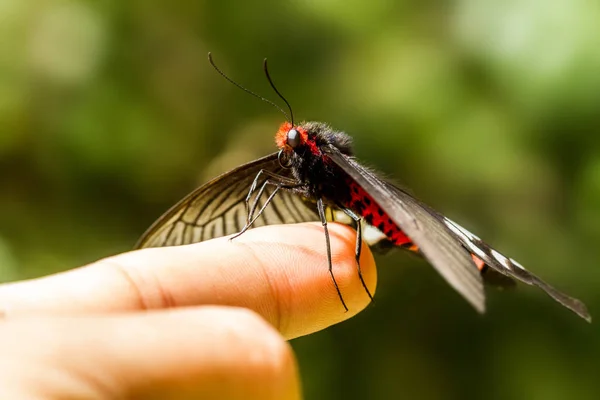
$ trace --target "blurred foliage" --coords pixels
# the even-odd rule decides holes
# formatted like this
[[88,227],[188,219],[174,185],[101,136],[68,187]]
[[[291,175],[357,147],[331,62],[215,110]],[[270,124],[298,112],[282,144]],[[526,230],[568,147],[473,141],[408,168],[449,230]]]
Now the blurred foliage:
[[[600,3],[582,0],[448,1],[318,0],[231,2],[187,1],[172,2],[116,1],[2,0],[0,8],[0,280],[20,279],[68,269],[130,248],[141,233],[166,208],[203,181],[238,164],[273,151],[273,136],[283,116],[223,81],[206,62],[209,49],[224,71],[252,89],[275,99],[261,71],[262,57],[269,57],[272,75],[300,118],[324,120],[354,136],[360,159],[403,182],[422,198],[559,287],[586,301],[595,316],[600,309],[600,252]],[[600,329],[584,323],[537,291],[526,287],[503,294],[490,290],[489,313],[481,318],[424,263],[398,252],[379,258],[379,287],[375,304],[353,320],[293,342],[299,358],[307,399],[469,398],[596,399],[599,391]]]

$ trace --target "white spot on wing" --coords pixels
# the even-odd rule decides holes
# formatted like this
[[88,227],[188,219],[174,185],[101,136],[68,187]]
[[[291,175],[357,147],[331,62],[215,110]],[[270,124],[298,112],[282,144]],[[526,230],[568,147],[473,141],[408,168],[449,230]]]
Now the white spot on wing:
[[444,217],[444,221],[449,229],[453,231],[456,234],[465,240],[470,240],[472,236],[468,231],[465,233],[466,230],[447,218]]
[[526,270],[520,263],[515,260],[511,258],[510,261],[511,261],[513,265],[522,270],[526,271]]
[[485,262],[489,257],[487,253],[486,253],[474,243],[470,242],[467,242],[467,245],[471,251],[481,259]]
[[497,260],[505,267],[510,270],[513,270],[511,262],[509,259],[500,253],[493,249],[491,249],[491,253],[493,257]]
[[476,245],[474,241],[481,241],[478,237],[459,225],[449,219],[444,217],[444,221],[449,229],[457,235],[463,240],[463,244],[467,246],[473,253],[484,261],[488,259],[488,255],[480,248]]

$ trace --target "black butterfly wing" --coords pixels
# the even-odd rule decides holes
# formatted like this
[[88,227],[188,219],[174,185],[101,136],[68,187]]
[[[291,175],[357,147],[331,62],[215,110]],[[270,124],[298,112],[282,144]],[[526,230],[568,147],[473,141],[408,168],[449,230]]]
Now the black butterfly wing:
[[[425,235],[438,235],[442,233],[442,242],[447,243],[449,233],[454,237],[454,241],[461,244],[465,253],[475,255],[494,271],[507,277],[516,279],[527,284],[539,287],[556,301],[591,323],[591,317],[584,303],[559,291],[532,273],[528,271],[516,260],[506,257],[476,236],[467,230],[409,194],[388,182],[384,181],[352,159],[334,149],[328,151],[328,155],[347,173],[367,190],[374,190],[369,192],[379,204],[405,232],[419,248],[421,252],[451,284],[442,271],[444,267],[438,267],[426,253],[422,246],[429,243],[413,236],[415,231],[422,230]],[[448,273],[458,275],[454,278],[460,280],[469,279],[472,270],[478,271],[470,260],[470,268],[462,257],[463,268],[468,269],[468,274],[462,274],[454,269]],[[398,211],[413,214],[417,222],[416,226],[410,227],[410,218]],[[394,210],[389,203],[395,199],[399,203]],[[473,303],[461,290],[457,288],[460,293]],[[403,217],[408,221],[408,225],[401,222]],[[431,240],[435,246],[439,237],[435,240]],[[430,217],[422,219],[425,213]],[[380,200],[379,195],[384,195]]]
[[419,248],[422,254],[453,288],[457,291],[480,312],[485,312],[485,294],[481,276],[470,255],[448,227],[418,201],[408,194],[388,184],[350,157],[343,154],[336,148],[331,146],[321,148],[332,160],[365,190],[366,190],[395,223],[404,231]]
[[[541,289],[556,301],[572,311],[589,322],[591,322],[591,317],[585,304],[579,300],[559,291],[535,275],[524,268],[520,263],[513,259],[505,256],[475,235],[455,222],[444,216],[429,206],[415,199],[417,201],[434,216],[443,223],[454,233],[456,237],[470,253],[476,256],[495,272],[509,278],[516,279],[529,285],[535,286]],[[401,189],[394,186],[388,182],[384,182],[390,191],[402,192],[410,196]]]
[[[138,241],[135,248],[171,246],[188,244],[237,233],[244,227],[247,216],[245,200],[253,181],[260,170],[265,170],[286,177],[291,177],[290,171],[281,167],[277,158],[277,152],[243,165],[223,174],[198,188],[172,207],[151,226]],[[314,203],[289,191],[280,190],[254,223],[253,227],[265,225],[294,223],[320,220]],[[259,209],[275,188],[268,185],[259,202]],[[264,182],[265,177],[258,183]]]
[[468,251],[480,258],[487,266],[504,275],[516,279],[529,285],[537,286],[558,302],[589,322],[591,322],[591,317],[584,303],[559,291],[532,273],[528,271],[519,263],[515,260],[503,255],[475,235],[451,220],[437,213],[439,217],[455,234]]

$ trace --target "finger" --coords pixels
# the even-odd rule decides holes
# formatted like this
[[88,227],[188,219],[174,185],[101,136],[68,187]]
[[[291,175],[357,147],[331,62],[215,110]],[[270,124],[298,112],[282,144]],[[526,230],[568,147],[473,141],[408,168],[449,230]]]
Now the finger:
[[[328,271],[323,230],[321,224],[308,224],[270,226],[251,230],[233,241],[223,238],[186,246],[140,250],[105,259],[80,269],[36,280],[0,287],[0,302],[8,316],[29,312],[108,312],[207,304],[230,305],[250,308],[263,316],[289,338],[311,333],[353,316],[370,302],[359,280],[354,253],[356,232],[350,228],[339,224],[329,224],[332,255],[333,273],[350,312],[345,313]],[[366,244],[362,250],[361,265],[366,283],[373,294],[376,283],[375,263]]]
[[201,307],[137,313],[98,316],[18,318],[4,323],[0,335],[0,398],[31,398],[31,393],[44,394],[43,398],[95,398],[99,399],[132,398],[154,398],[183,399],[191,398],[224,399],[300,399],[300,392],[296,364],[290,346],[270,325],[256,314],[245,309],[226,307]]

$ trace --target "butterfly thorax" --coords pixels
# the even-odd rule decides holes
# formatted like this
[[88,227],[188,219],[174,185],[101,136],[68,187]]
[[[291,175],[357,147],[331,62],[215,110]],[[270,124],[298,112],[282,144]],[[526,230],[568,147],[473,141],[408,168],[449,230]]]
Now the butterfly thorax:
[[[287,122],[282,124],[276,135],[276,143],[283,153],[294,178],[302,185],[295,190],[306,197],[313,199],[320,197],[330,204],[347,203],[350,198],[350,192],[345,180],[340,178],[347,175],[321,151],[326,146],[333,146],[346,155],[352,155],[351,138],[343,132],[335,131],[325,124],[318,122],[304,122],[298,125],[294,126]],[[297,141],[292,148],[289,143],[288,134],[293,128],[297,133]]]
[[[296,191],[304,196],[312,199],[323,198],[325,202],[335,207],[341,207],[349,209],[358,215],[364,218],[367,223],[376,227],[390,239],[395,245],[404,245],[411,242],[402,231],[365,190],[353,180],[324,154],[323,149],[327,146],[333,146],[343,154],[352,156],[351,138],[343,132],[333,130],[328,125],[317,122],[306,122],[294,127],[289,123],[283,123],[276,136],[276,141],[281,150],[286,152],[293,175],[303,185]],[[297,133],[292,133],[291,141],[289,133],[293,128]]]

